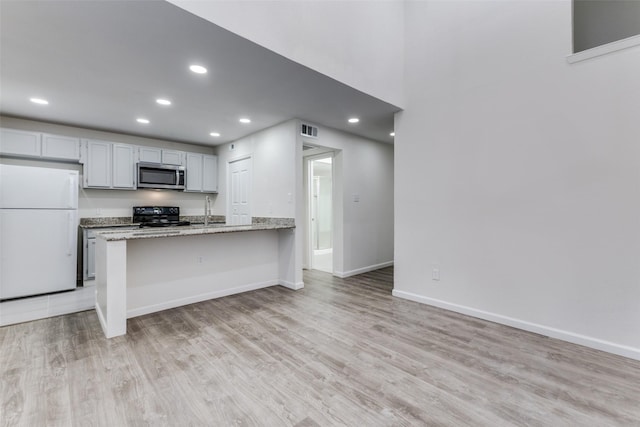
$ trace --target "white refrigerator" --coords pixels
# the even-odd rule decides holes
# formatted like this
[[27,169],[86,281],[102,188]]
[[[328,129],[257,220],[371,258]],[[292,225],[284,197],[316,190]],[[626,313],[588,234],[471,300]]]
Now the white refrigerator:
[[76,288],[78,213],[78,171],[2,164],[0,168],[0,300],[50,293]]

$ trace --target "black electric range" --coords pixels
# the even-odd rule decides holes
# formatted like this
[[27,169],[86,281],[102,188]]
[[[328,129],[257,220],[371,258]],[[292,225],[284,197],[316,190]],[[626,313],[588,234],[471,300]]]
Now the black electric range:
[[140,227],[159,227],[182,226],[190,225],[190,221],[182,221],[179,219],[180,215],[180,211],[179,207],[153,206],[144,206],[140,207],[133,207],[133,214],[132,223],[140,223]]

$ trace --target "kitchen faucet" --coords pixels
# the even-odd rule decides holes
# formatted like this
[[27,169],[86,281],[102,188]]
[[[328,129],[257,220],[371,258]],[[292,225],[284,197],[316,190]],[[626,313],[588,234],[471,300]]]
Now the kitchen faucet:
[[205,198],[204,213],[204,226],[208,226],[209,221],[209,217],[211,213],[210,198],[211,197],[207,195]]

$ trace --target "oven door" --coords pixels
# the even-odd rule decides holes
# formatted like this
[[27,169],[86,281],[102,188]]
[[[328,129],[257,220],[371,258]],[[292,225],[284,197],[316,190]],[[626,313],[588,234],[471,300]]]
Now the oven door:
[[180,190],[184,190],[184,168],[180,166],[142,163],[138,163],[138,188],[145,188],[168,189]]

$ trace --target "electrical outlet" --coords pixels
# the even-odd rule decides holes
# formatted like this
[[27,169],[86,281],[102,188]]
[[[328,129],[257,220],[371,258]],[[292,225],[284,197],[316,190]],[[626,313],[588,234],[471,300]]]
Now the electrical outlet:
[[204,260],[205,259],[201,256],[200,256],[198,257],[197,258],[197,263],[202,264]]
[[432,271],[432,280],[435,281],[440,281],[440,269],[438,268],[433,268]]

